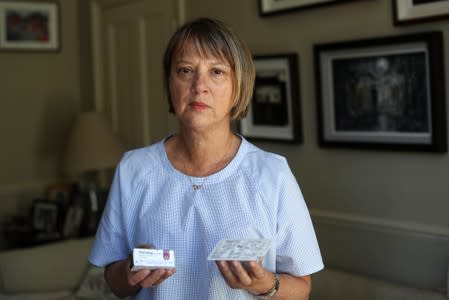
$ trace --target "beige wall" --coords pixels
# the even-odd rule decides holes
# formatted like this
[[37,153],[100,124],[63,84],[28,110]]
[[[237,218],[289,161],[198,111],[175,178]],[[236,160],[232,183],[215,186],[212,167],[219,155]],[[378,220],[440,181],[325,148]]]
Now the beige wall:
[[[379,217],[392,218],[414,222],[447,226],[449,206],[447,178],[449,174],[449,156],[445,154],[413,153],[380,151],[361,151],[348,149],[340,150],[319,148],[317,141],[317,127],[314,68],[312,44],[328,42],[434,30],[441,30],[449,34],[448,21],[427,23],[416,26],[393,27],[390,0],[363,1],[324,7],[266,18],[259,17],[257,1],[220,1],[194,0],[187,7],[187,19],[202,16],[217,17],[227,22],[241,35],[255,54],[270,54],[292,52],[299,54],[300,66],[300,89],[302,108],[304,143],[296,146],[270,143],[258,143],[265,147],[288,156],[291,165],[299,179],[310,206],[314,208],[338,210]],[[449,49],[449,40],[446,40],[446,49]]]
[[0,216],[7,215],[21,207],[23,202],[29,202],[31,197],[39,196],[45,183],[61,179],[60,159],[70,125],[74,116],[80,109],[80,70],[78,22],[78,7],[77,0],[65,0],[60,2],[60,11],[61,50],[57,52],[0,52],[0,99],[2,106],[0,110]]
[[[258,143],[261,147],[285,155],[298,178],[308,204],[318,220],[368,228],[373,232],[361,231],[345,237],[347,230],[339,235],[318,223],[318,231],[326,263],[424,287],[443,288],[449,260],[449,189],[448,185],[449,167],[449,154],[416,153],[344,149],[326,149],[318,147],[313,48],[313,44],[435,30],[443,30],[445,37],[445,48],[449,50],[449,21],[430,22],[411,26],[394,27],[392,20],[391,0],[360,1],[305,10],[269,17],[260,17],[258,13],[258,1],[230,0],[226,1],[192,0],[186,4],[186,19],[204,16],[214,17],[224,20],[244,38],[254,54],[271,54],[293,52],[300,56],[300,92],[301,96],[304,140],[303,145],[288,145],[273,143]],[[435,260],[425,256],[433,251]],[[448,75],[444,86],[448,86]],[[447,73],[449,69],[446,62],[445,67]],[[340,246],[345,243],[354,245]],[[388,245],[381,244],[388,240]]]
[[[446,38],[449,32],[449,20],[397,27],[393,26],[390,0],[362,1],[307,10],[263,18],[258,15],[257,1],[226,0],[185,0],[186,19],[203,16],[220,18],[230,24],[246,41],[254,54],[298,53],[300,61],[300,89],[302,108],[304,143],[300,145],[289,145],[274,143],[257,143],[263,148],[285,155],[298,179],[316,221],[323,220],[336,226],[325,227],[317,224],[320,242],[327,265],[336,265],[418,286],[438,288],[442,286],[444,268],[449,264],[448,250],[449,232],[448,213],[449,209],[447,177],[449,173],[449,154],[416,153],[343,149],[326,149],[318,147],[314,71],[312,45],[318,43],[442,29]],[[89,64],[89,45],[85,44],[87,33],[87,6],[82,4],[81,25],[77,20],[78,9],[77,0],[63,0],[61,4],[62,50],[56,53],[0,53],[0,98],[2,105],[0,112],[0,217],[21,210],[23,202],[40,193],[44,184],[61,178],[60,160],[70,122],[78,110],[89,106],[92,87]],[[347,226],[339,236],[332,229],[341,225],[338,220],[343,220],[343,226],[358,224],[366,229],[352,233]],[[445,48],[449,49],[449,40],[445,39]],[[84,34],[78,34],[79,25]],[[449,69],[446,62],[446,74]]]

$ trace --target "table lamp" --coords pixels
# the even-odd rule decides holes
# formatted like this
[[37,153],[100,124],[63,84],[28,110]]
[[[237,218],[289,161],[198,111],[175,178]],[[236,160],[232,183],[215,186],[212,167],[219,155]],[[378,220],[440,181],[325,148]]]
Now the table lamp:
[[67,212],[63,233],[64,237],[76,236],[81,228],[81,234],[89,235],[94,233],[98,222],[98,217],[104,203],[97,198],[102,192],[106,192],[108,186],[106,182],[106,170],[114,168],[119,161],[124,149],[105,115],[99,112],[83,112],[77,116],[70,134],[63,158],[63,170],[67,173],[81,175],[83,179],[87,179],[79,186],[79,190],[73,197],[72,203]]
[[[97,176],[103,171],[109,168],[114,168],[117,164],[124,151],[123,147],[105,115],[99,112],[83,112],[77,116],[68,140],[64,155],[63,164],[63,170],[72,174],[80,174],[90,172],[96,172]],[[97,182],[97,184],[104,184],[104,182]]]

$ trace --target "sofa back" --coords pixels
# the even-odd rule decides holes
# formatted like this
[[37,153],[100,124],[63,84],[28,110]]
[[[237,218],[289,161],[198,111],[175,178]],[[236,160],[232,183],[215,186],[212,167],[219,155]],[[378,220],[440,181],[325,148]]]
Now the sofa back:
[[72,290],[77,288],[89,266],[87,258],[93,239],[91,238],[69,240],[28,248],[5,251],[0,253],[0,293],[17,293],[68,290]]

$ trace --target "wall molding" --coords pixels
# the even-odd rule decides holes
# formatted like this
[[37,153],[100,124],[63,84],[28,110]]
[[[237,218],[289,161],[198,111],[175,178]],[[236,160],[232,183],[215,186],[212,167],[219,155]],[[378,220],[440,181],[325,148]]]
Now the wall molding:
[[57,182],[61,182],[61,180],[47,180],[32,182],[14,183],[4,184],[0,184],[0,218],[4,215],[8,215],[16,213],[20,213],[20,210],[23,209],[23,206],[27,206],[36,198],[45,196],[46,187],[50,184]]
[[44,182],[34,182],[26,183],[4,184],[0,184],[0,198],[7,196],[20,194],[24,192],[33,191],[40,191],[40,190],[44,191],[45,187],[52,181],[46,181]]
[[386,233],[395,233],[403,235],[408,235],[417,236],[421,238],[437,239],[442,240],[449,241],[449,226],[443,226],[417,223],[401,221],[397,221],[389,219],[372,217],[349,213],[315,209],[309,209],[314,223],[321,223],[338,225],[343,226],[349,226],[353,228],[358,228],[364,230],[369,230]]

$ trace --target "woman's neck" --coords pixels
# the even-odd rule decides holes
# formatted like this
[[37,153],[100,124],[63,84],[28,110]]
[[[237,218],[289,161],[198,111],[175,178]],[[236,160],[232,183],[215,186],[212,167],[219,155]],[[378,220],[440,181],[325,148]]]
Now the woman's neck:
[[201,177],[210,175],[226,167],[236,154],[241,140],[229,130],[221,133],[201,133],[182,131],[167,141],[166,148],[169,159],[175,168],[188,175]]

